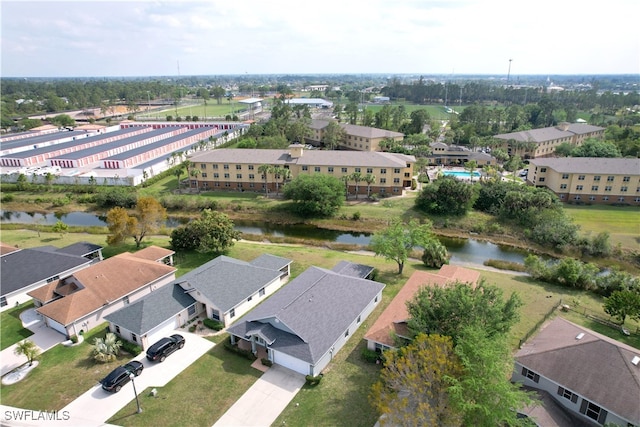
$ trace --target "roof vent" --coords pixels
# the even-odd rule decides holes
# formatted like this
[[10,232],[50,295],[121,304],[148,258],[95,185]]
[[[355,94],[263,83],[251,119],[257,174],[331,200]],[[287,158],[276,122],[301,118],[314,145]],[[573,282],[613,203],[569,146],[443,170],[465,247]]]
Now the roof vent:
[[581,333],[576,336],[576,340],[580,340],[584,337],[585,333]]
[[634,357],[631,362],[633,365],[638,366],[638,365],[640,362],[640,357],[638,356],[634,356]]

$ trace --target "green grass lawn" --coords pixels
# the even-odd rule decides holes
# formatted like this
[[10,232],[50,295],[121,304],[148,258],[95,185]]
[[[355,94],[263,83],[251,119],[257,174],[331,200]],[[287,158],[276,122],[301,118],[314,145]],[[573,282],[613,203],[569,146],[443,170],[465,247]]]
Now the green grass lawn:
[[0,351],[34,334],[29,329],[23,328],[19,315],[23,311],[33,307],[34,306],[33,301],[29,301],[18,306],[0,313]]
[[[208,100],[206,109],[202,100],[191,102],[183,102],[178,107],[177,112],[177,116],[185,118],[187,116],[197,116],[202,120],[205,116],[209,118],[215,117],[218,118],[223,118],[228,115],[232,115],[247,109],[247,105],[234,101],[230,103],[225,100],[219,105],[216,100]],[[152,110],[147,116],[146,107],[142,107],[136,117],[141,119],[150,118],[164,121],[168,115],[176,117],[176,108],[172,106],[161,110]]]
[[586,206],[564,205],[565,212],[573,219],[576,224],[580,226],[582,232],[595,235],[603,231],[609,232],[611,237],[611,242],[615,247],[618,243],[624,248],[630,249],[636,251],[640,250],[640,210],[636,207],[622,207],[598,205]]
[[28,409],[45,411],[60,410],[65,406],[92,387],[112,370],[130,359],[131,355],[123,354],[115,361],[103,364],[94,362],[91,356],[91,343],[94,337],[103,337],[106,333],[106,323],[85,333],[85,341],[77,346],[69,347],[58,345],[47,351],[40,356],[40,364],[26,378],[16,384],[0,386],[0,401],[5,405]]

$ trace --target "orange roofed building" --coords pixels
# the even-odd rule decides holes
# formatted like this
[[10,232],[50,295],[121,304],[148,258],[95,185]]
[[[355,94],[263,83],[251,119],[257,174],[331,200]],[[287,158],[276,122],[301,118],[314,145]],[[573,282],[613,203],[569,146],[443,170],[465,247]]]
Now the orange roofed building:
[[[69,337],[97,326],[104,322],[103,317],[139,299],[157,289],[175,280],[175,268],[165,264],[165,258],[159,255],[171,256],[174,252],[155,248],[147,248],[134,254],[126,252],[102,261],[63,279],[56,280],[27,294],[34,299],[36,310],[44,319],[47,326]],[[153,260],[148,259],[149,254],[153,254]],[[160,261],[155,261],[157,254]]]
[[415,271],[395,297],[367,332],[364,338],[367,342],[367,349],[380,351],[396,347],[395,338],[411,339],[407,324],[409,315],[406,304],[423,286],[434,286],[445,287],[452,283],[459,282],[468,283],[475,286],[480,278],[480,273],[466,268],[448,265],[443,265],[437,273],[433,273],[422,271]]

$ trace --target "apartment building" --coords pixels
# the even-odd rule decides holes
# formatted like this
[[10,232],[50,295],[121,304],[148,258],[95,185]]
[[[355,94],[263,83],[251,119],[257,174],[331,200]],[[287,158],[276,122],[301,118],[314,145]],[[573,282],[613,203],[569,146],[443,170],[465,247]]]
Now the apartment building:
[[[404,137],[403,133],[370,127],[341,123],[340,126],[345,132],[345,139],[339,144],[341,148],[360,151],[380,151],[380,141],[389,138],[401,142]],[[307,141],[314,145],[321,145],[323,142],[324,130],[330,122],[326,120],[319,120],[315,119],[310,125],[311,133]]]
[[543,158],[530,160],[527,182],[538,187],[547,187],[557,195],[563,202],[609,204],[628,204],[640,206],[640,159],[634,158]]
[[375,182],[369,185],[363,180],[357,183],[352,180],[347,181],[349,193],[367,194],[396,195],[403,194],[404,189],[411,186],[415,157],[396,153],[321,150],[304,150],[302,144],[292,144],[287,150],[265,149],[220,149],[199,153],[190,158],[193,167],[201,171],[195,176],[190,176],[190,187],[212,190],[225,190],[268,192],[280,191],[283,183],[282,177],[277,179],[272,172],[263,175],[261,166],[266,165],[288,169],[292,179],[304,174],[310,175],[319,173],[331,175],[339,179],[359,172],[362,176],[371,175],[375,177]]
[[532,158],[549,157],[554,155],[556,147],[563,143],[568,143],[575,146],[579,146],[588,138],[603,138],[605,129],[601,127],[580,123],[571,123],[563,122],[554,127],[549,127],[495,135],[494,137],[503,144],[497,147],[504,149],[510,155],[518,155],[523,158],[527,159]]

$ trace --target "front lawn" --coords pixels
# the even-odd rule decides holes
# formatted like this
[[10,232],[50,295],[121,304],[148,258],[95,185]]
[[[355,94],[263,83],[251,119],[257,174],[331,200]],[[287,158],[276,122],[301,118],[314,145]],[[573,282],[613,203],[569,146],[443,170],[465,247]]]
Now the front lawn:
[[129,360],[131,356],[123,353],[117,360],[105,364],[94,362],[90,355],[92,348],[90,344],[95,337],[104,337],[106,333],[106,323],[85,333],[85,340],[82,344],[72,347],[57,345],[41,355],[39,365],[24,379],[16,384],[0,386],[0,401],[5,405],[28,409],[45,411],[60,410],[96,384],[113,369]]
[[[210,426],[226,412],[261,375],[261,372],[251,367],[251,361],[226,350],[223,345],[218,344],[181,373],[164,387],[157,387],[157,396],[152,396],[149,388],[142,391],[139,396],[140,404],[143,410],[141,414],[136,413],[137,407],[134,399],[107,422],[111,424],[130,426]],[[217,336],[215,342],[227,336]]]
[[24,311],[34,306],[33,301],[29,301],[18,306],[0,313],[0,350],[3,350],[20,341],[34,334],[28,329],[24,328],[20,319],[19,314]]

